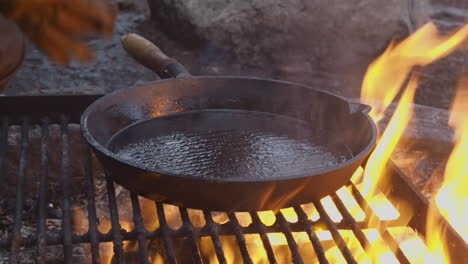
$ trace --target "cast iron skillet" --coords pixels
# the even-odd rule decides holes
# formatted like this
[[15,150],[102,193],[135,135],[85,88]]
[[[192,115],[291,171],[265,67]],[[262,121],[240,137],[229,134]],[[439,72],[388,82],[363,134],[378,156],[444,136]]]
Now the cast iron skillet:
[[84,113],[81,121],[82,133],[110,177],[119,184],[138,194],[151,199],[185,207],[218,211],[242,211],[278,209],[314,201],[332,193],[348,182],[353,173],[369,155],[376,143],[376,127],[367,113],[371,107],[349,102],[333,94],[294,83],[249,77],[213,76],[191,76],[180,63],[168,57],[151,42],[135,34],[129,34],[122,39],[124,48],[138,61],[164,78],[170,78],[118,91],[105,96],[91,104]]

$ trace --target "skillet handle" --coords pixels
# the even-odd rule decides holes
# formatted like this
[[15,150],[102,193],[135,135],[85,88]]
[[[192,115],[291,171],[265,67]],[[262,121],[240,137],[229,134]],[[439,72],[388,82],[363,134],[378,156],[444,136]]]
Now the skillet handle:
[[139,63],[156,73],[163,79],[170,78],[188,77],[190,74],[185,68],[185,67],[176,60],[168,56],[152,42],[141,36],[133,32],[122,37],[121,41],[124,49],[132,57]]

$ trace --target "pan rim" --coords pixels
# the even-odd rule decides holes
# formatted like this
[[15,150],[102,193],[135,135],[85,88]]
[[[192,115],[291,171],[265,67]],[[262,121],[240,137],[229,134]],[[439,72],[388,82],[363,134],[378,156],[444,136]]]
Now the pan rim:
[[93,136],[90,132],[87,125],[88,118],[101,103],[119,94],[129,90],[143,89],[151,85],[180,80],[207,79],[218,79],[223,80],[227,79],[248,80],[253,80],[288,85],[294,87],[303,88],[326,94],[344,101],[350,104],[353,103],[340,96],[333,93],[298,83],[273,79],[245,76],[234,76],[230,75],[210,76],[202,75],[200,76],[193,76],[174,79],[163,79],[157,80],[140,85],[133,86],[115,91],[104,96],[91,103],[83,113],[80,120],[81,126],[81,132],[85,140],[96,150],[103,155],[117,163],[124,164],[134,169],[146,172],[160,174],[169,177],[173,177],[185,180],[190,180],[211,183],[215,182],[232,183],[247,183],[297,180],[303,178],[326,174],[335,171],[345,168],[357,161],[369,155],[375,147],[377,140],[377,127],[375,123],[367,113],[361,112],[356,113],[363,115],[371,126],[372,131],[372,135],[371,139],[363,150],[349,159],[335,166],[312,170],[307,174],[290,175],[286,176],[271,178],[268,177],[264,178],[227,178],[219,179],[196,177],[183,174],[177,174],[159,169],[150,170],[124,159],[107,149],[105,145],[100,144]]

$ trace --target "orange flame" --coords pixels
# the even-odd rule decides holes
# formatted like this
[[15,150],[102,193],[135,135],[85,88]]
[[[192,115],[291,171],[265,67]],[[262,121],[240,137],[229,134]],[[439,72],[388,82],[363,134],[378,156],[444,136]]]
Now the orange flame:
[[438,215],[436,211],[438,209],[441,214],[461,236],[468,243],[468,192],[465,185],[468,184],[468,156],[466,156],[468,149],[468,78],[466,77],[461,80],[455,97],[452,105],[449,123],[455,132],[455,147],[452,152],[447,163],[442,186],[437,193],[435,197],[436,206],[432,205],[428,213],[427,228],[428,232],[427,236],[428,246],[433,255],[433,259],[437,259],[441,263],[449,263],[450,260],[447,253],[446,243],[444,238],[445,234],[443,227],[439,222]]
[[361,190],[363,195],[372,200],[372,198],[375,194],[375,188],[377,187],[377,183],[384,173],[384,169],[403,133],[408,124],[412,114],[412,102],[417,87],[418,81],[416,78],[412,78],[407,89],[403,95],[399,104],[393,116],[379,142],[374,151],[369,158],[364,174],[364,177]]
[[459,233],[468,243],[468,190],[466,187],[468,184],[468,96],[468,77],[465,77],[460,83],[456,96],[453,103],[449,124],[455,129],[455,139],[456,145],[449,159],[446,167],[444,181],[442,186],[436,196],[436,202],[438,207],[442,214]]
[[431,252],[424,242],[418,235],[415,231],[408,227],[393,227],[388,229],[390,234],[393,236],[398,243],[402,251],[411,263],[431,264],[435,264],[444,263],[440,259]]
[[[386,110],[399,94],[402,93],[401,98],[393,115],[378,143],[374,151],[369,158],[362,180],[357,186],[365,197],[371,207],[381,218],[380,214],[384,214],[385,219],[391,211],[387,205],[383,206],[384,196],[379,192],[378,187],[381,177],[385,177],[385,167],[408,125],[412,115],[412,103],[418,84],[418,78],[413,75],[405,88],[404,83],[415,66],[425,66],[451,53],[463,43],[468,35],[468,24],[453,33],[448,35],[443,35],[437,32],[436,26],[429,22],[412,35],[399,43],[393,41],[382,55],[371,64],[364,79],[361,95],[362,102],[371,105],[373,109],[370,114],[375,122],[379,122],[385,115]],[[438,205],[446,211],[447,218],[453,219],[454,224],[460,223],[459,232],[468,226],[461,221],[468,219],[467,214],[460,214],[460,208],[466,207],[467,202],[459,197],[466,197],[466,191],[462,194],[462,187],[465,182],[461,182],[458,175],[468,176],[468,166],[459,159],[454,159],[452,166],[448,166],[448,170],[453,167],[452,171],[447,171],[446,175],[449,173],[457,176],[457,180],[447,177],[446,183],[437,197]],[[428,228],[432,230],[429,234],[429,251],[425,251],[423,259],[427,261],[447,262],[443,245],[441,238],[442,234],[437,228],[441,226],[435,222],[434,218],[429,217]],[[374,245],[368,250],[372,260],[379,261],[388,253],[379,246]],[[457,128],[463,127],[459,133],[468,135],[468,122],[464,123],[460,121],[460,114],[456,121],[451,120],[451,124],[458,123]],[[413,213],[405,207],[406,216]],[[453,206],[455,200],[459,199],[460,204]],[[462,163],[466,170],[462,174]],[[380,185],[379,188],[387,188]],[[460,144],[460,148],[465,147]],[[385,193],[386,189],[381,189]]]
[[403,84],[413,68],[419,65],[426,65],[448,55],[464,42],[468,34],[468,24],[450,35],[441,35],[433,23],[428,23],[406,39],[398,43],[393,41],[382,55],[377,58],[369,67],[363,82],[361,97],[363,102],[372,106],[371,117],[377,122],[381,120],[387,108],[403,88],[403,94],[397,107],[386,129],[370,157],[366,167],[361,191],[370,201],[371,206],[377,202],[375,196],[377,183],[384,174],[384,168],[390,158],[411,118],[412,112],[411,104],[418,84],[418,78],[413,76],[405,88]]
[[384,112],[394,99],[400,90],[409,72],[416,66],[424,66],[446,56],[452,52],[465,41],[468,31],[468,25],[463,27],[453,34],[446,36],[438,33],[436,26],[432,23],[428,23],[422,27],[408,38],[397,44],[394,40],[380,57],[371,63],[364,78],[361,95],[362,102],[373,107],[371,114],[375,121],[379,121],[384,116]]
[[426,220],[427,230],[425,239],[429,252],[425,258],[423,262],[429,264],[433,263],[437,264],[450,263],[447,251],[445,235],[445,231],[440,223],[437,212],[437,207],[431,204],[428,211]]

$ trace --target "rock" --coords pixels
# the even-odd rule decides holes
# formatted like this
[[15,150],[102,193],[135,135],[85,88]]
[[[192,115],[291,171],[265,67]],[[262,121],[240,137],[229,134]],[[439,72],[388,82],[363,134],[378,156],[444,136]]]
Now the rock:
[[148,9],[146,0],[104,0],[104,2],[105,2],[112,5],[117,9],[121,11],[131,11],[146,12]]
[[391,39],[404,37],[427,21],[430,13],[428,5],[425,0],[391,0],[387,1],[353,0],[308,1],[298,0],[240,0],[236,1],[224,0],[149,0],[152,17],[167,33],[195,47],[207,47],[207,53],[220,48],[219,58],[230,52],[243,65],[262,65],[266,67],[275,67],[279,77],[292,80],[310,82],[317,78],[327,78],[331,81],[337,78],[352,77],[345,82],[353,90],[359,90],[361,79],[368,65],[377,55],[381,53]]
[[[464,75],[468,74],[468,40],[458,49],[446,57],[421,69],[420,74],[423,77],[415,97],[415,102],[419,104],[423,104],[445,109],[449,109],[459,83],[460,78]],[[454,4],[460,4],[467,1],[454,1],[452,6],[439,3],[432,7],[431,19],[441,32],[450,33],[458,29],[468,22],[468,8],[459,8]],[[468,2],[465,4],[468,6]]]

